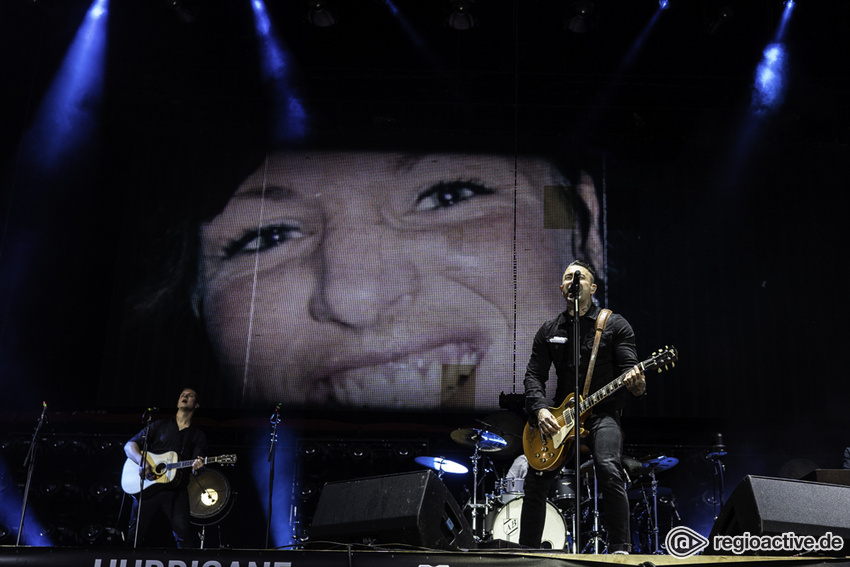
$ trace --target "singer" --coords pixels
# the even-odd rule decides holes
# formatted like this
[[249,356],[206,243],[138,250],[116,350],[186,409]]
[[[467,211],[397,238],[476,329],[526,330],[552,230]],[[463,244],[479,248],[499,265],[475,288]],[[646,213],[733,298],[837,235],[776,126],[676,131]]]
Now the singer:
[[[591,265],[582,261],[574,261],[567,267],[559,287],[568,305],[567,309],[541,326],[534,339],[530,358],[524,380],[526,407],[531,424],[537,426],[546,435],[558,432],[559,426],[548,407],[552,406],[546,397],[546,387],[550,368],[553,363],[558,377],[553,406],[559,406],[575,389],[575,368],[573,359],[572,332],[576,296],[578,300],[580,324],[580,355],[579,372],[581,383],[585,380],[595,336],[595,324],[602,309],[592,301],[596,288],[596,273]],[[629,508],[621,464],[623,437],[619,418],[629,398],[624,389],[596,405],[584,424],[589,436],[583,440],[592,452],[602,494],[604,519],[608,533],[608,552],[627,554],[631,551],[629,521]],[[626,387],[633,396],[642,396],[646,387],[644,375],[636,368],[638,361],[634,333],[628,322],[619,314],[611,314],[601,337],[589,392],[593,393],[624,373],[629,373],[625,380]],[[524,485],[525,491],[521,515],[519,543],[527,547],[540,548],[544,527],[546,499],[550,486],[559,473],[558,468],[548,471],[535,471],[530,469]]]
[[[134,462],[141,463],[147,430],[147,452],[155,454],[175,451],[180,461],[195,458],[192,468],[192,474],[202,474],[204,465],[203,459],[207,450],[207,440],[205,434],[191,423],[199,406],[197,391],[184,387],[178,398],[176,415],[172,418],[157,420],[131,438],[124,446],[125,455]],[[187,486],[192,475],[184,474],[175,477],[174,481],[156,487],[161,489],[154,491],[147,489],[142,495],[141,511],[138,497],[134,497],[127,541],[129,545],[142,542],[152,520],[161,512],[169,520],[177,548],[198,548],[200,544],[197,531],[190,525],[191,515]],[[144,467],[140,467],[140,476],[151,477],[151,465],[146,463]],[[139,532],[137,540],[135,532],[137,523]]]

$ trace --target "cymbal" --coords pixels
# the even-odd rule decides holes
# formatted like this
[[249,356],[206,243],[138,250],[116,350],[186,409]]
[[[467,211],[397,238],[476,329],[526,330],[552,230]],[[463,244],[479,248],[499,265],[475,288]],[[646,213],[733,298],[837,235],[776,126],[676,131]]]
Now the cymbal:
[[481,424],[486,431],[494,432],[505,439],[507,444],[505,448],[500,451],[497,456],[500,458],[508,458],[512,459],[523,452],[522,439],[523,430],[525,422],[515,414],[507,410],[500,410],[481,419],[476,419],[477,423]]
[[667,470],[675,466],[680,461],[676,458],[672,457],[668,457],[664,455],[658,455],[654,456],[648,456],[641,459],[642,465],[645,469],[652,469],[659,472]]
[[418,464],[425,466],[439,472],[443,472],[453,474],[464,474],[468,472],[468,468],[461,464],[441,457],[435,457],[421,456],[414,459]]
[[480,450],[486,452],[493,452],[500,451],[508,445],[505,439],[494,433],[485,430],[468,428],[466,429],[458,429],[452,432],[450,436],[456,442],[464,446],[476,447]]

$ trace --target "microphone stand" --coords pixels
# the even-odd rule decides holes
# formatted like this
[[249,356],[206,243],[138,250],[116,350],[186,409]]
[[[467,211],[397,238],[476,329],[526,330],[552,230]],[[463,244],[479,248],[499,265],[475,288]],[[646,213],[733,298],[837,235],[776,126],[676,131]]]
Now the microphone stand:
[[[575,513],[573,520],[573,553],[578,553],[580,549],[580,532],[581,502],[578,496],[581,482],[581,475],[580,468],[581,464],[580,451],[581,438],[580,433],[580,402],[579,398],[581,390],[580,379],[580,322],[579,299],[580,294],[577,289],[573,294],[573,353],[575,386],[573,400],[574,416],[574,441],[573,445],[575,453],[574,466],[576,473],[576,486]],[[573,278],[578,277],[574,274]]]
[[133,549],[137,549],[142,508],[144,497],[144,482],[146,478],[144,471],[147,463],[149,435],[150,427],[154,408],[148,408],[143,414],[142,419],[145,424],[144,440],[141,452],[140,469],[140,480],[139,478],[140,488],[137,502],[134,534]]
[[280,416],[279,412],[281,405],[279,402],[270,419],[270,422],[272,427],[270,439],[270,444],[268,457],[269,467],[269,490],[268,505],[267,522],[265,538],[265,549],[269,549],[270,529],[272,514],[274,474],[275,460],[274,456],[277,439],[277,429],[280,422]]
[[41,415],[37,423],[29,449],[28,453],[25,459],[23,466],[27,467],[27,472],[19,528],[16,540],[16,546],[20,545],[24,526],[24,522],[28,504],[28,497],[35,465],[38,447],[37,446],[40,432],[42,427],[46,420],[46,413],[47,405],[44,401]]

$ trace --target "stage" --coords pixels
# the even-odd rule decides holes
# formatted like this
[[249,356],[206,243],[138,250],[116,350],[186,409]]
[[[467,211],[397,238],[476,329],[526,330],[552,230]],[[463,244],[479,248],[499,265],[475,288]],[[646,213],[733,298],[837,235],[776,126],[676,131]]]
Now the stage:
[[769,565],[773,567],[797,567],[823,565],[850,565],[848,557],[758,557],[697,555],[681,559],[666,555],[590,555],[512,550],[491,550],[463,551],[352,549],[312,551],[308,550],[279,550],[221,549],[205,550],[148,549],[138,550],[21,547],[0,546],[0,567],[15,566],[60,567],[343,567],[362,566],[376,567],[483,566],[509,567],[520,566],[550,567],[587,566],[608,564],[641,566],[734,564],[744,566]]

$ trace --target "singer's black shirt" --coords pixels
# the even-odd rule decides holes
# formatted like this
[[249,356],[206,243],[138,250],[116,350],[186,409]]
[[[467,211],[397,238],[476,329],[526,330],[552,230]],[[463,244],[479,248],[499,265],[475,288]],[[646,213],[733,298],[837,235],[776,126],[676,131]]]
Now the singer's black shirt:
[[[147,449],[149,453],[160,454],[172,451],[177,452],[177,461],[193,460],[199,456],[207,456],[207,440],[205,434],[195,424],[180,430],[175,417],[155,421],[150,424],[149,440]],[[141,451],[144,447],[145,430],[143,429],[129,440],[138,445]],[[190,475],[182,475],[180,482],[168,484],[169,488],[182,488],[185,484],[185,479]]]
[[[573,332],[573,319],[565,310],[555,318],[544,323],[536,334],[524,381],[527,410],[534,420],[538,410],[552,405],[546,397],[546,386],[549,376],[550,368],[554,365],[557,377],[557,386],[554,396],[554,406],[559,406],[575,388],[575,375],[571,337]],[[634,333],[626,319],[613,312],[609,317],[601,338],[589,393],[593,393],[638,364]],[[580,370],[579,388],[583,389],[587,368],[595,337],[595,324],[601,309],[596,305],[592,305],[587,313],[580,318]],[[623,388],[594,406],[594,412],[610,411],[622,408],[631,395]]]

